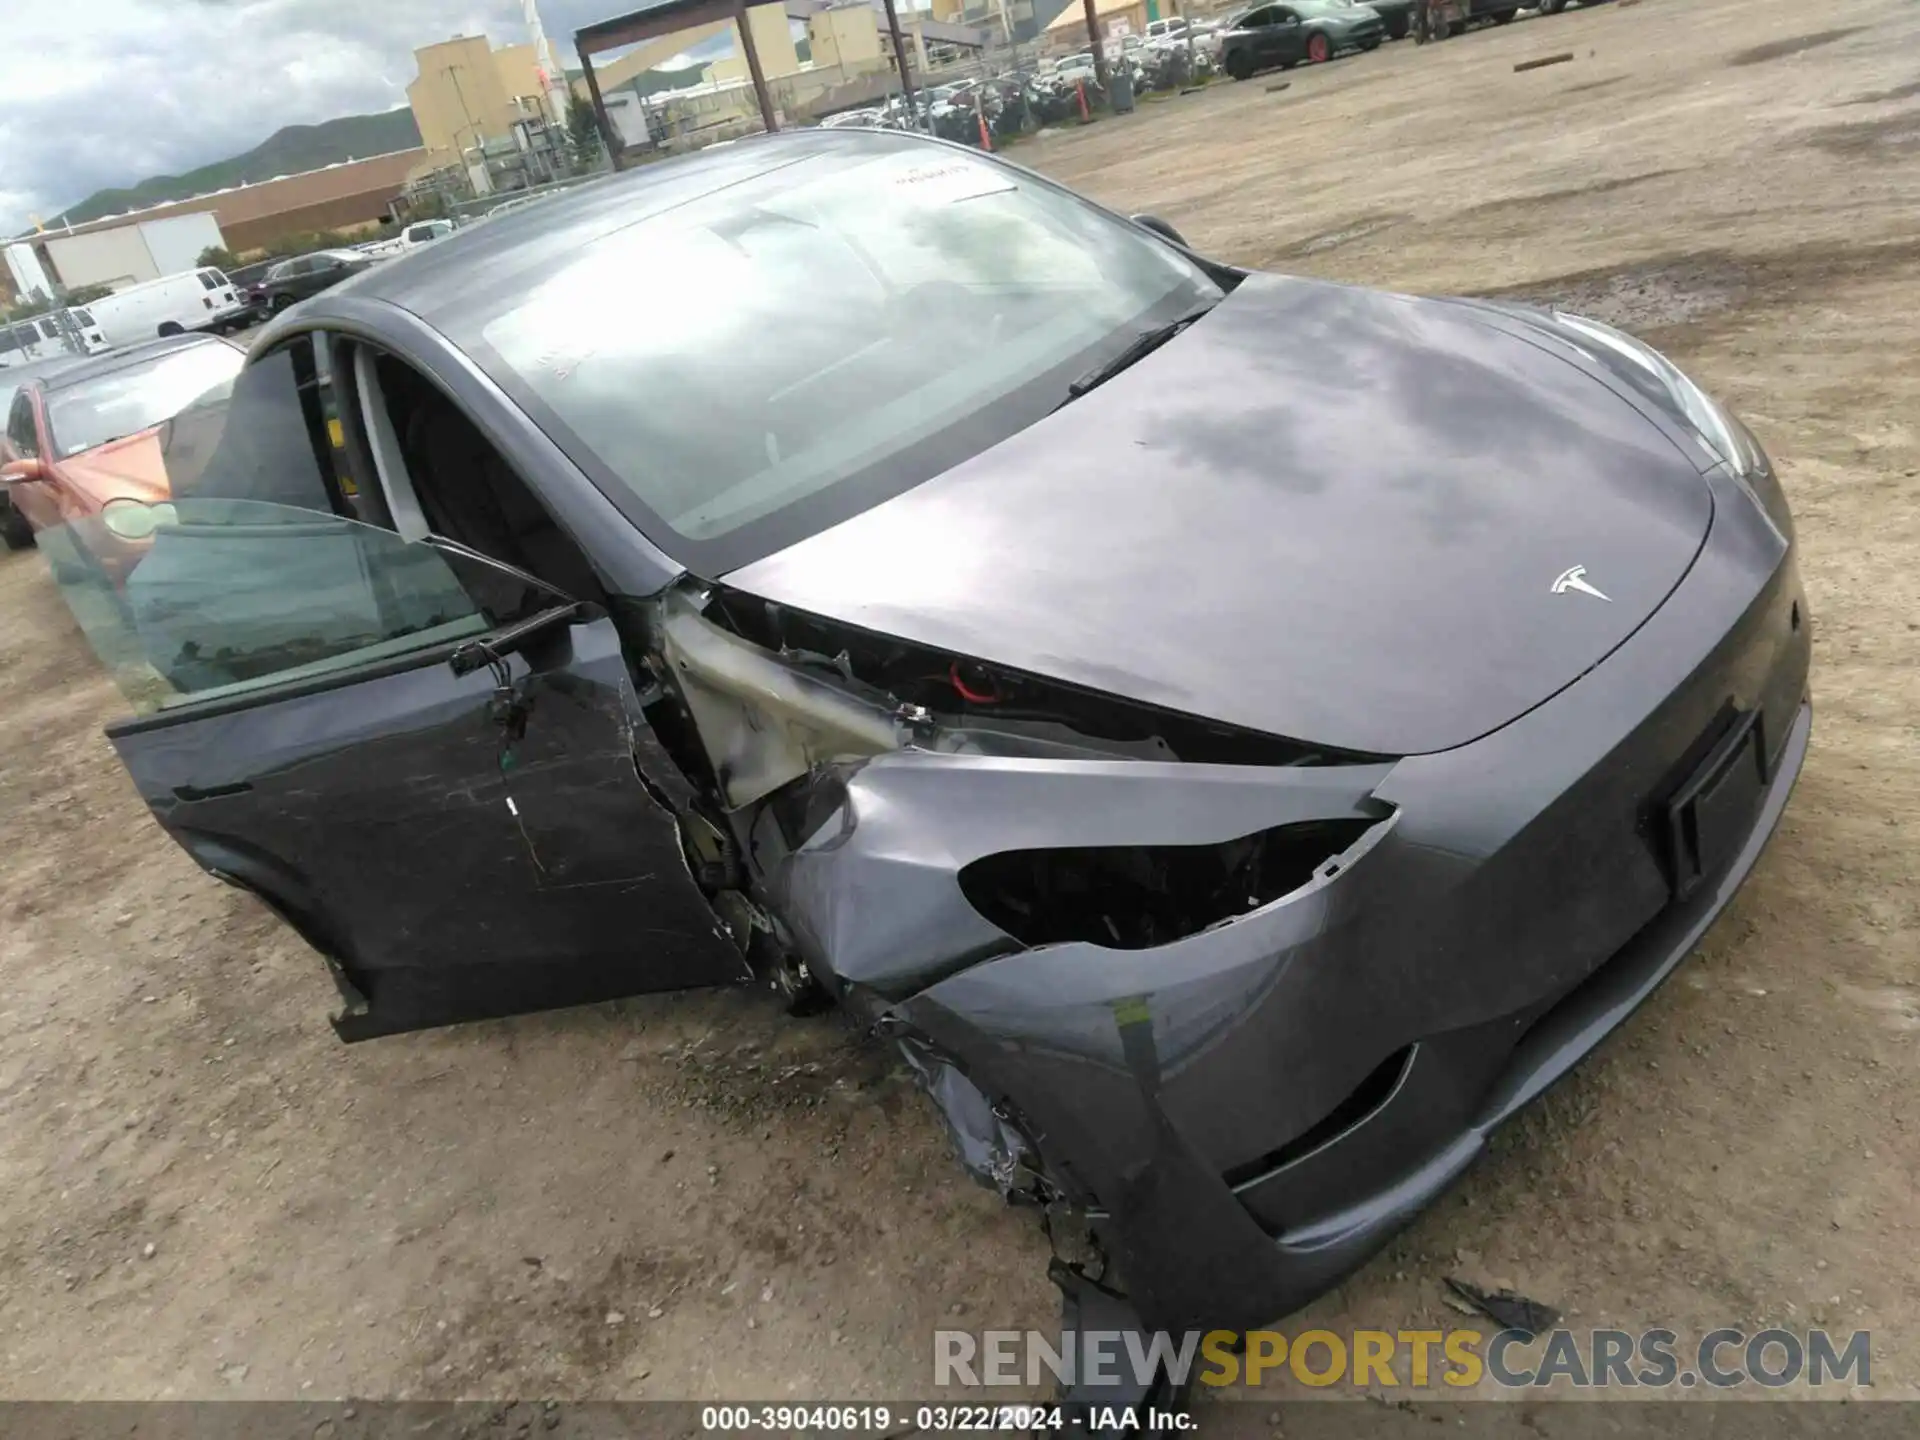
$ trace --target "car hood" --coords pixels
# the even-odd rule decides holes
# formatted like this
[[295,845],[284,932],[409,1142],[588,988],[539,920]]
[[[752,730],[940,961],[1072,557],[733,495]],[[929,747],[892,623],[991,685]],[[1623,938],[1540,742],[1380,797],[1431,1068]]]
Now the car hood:
[[1580,364],[1466,304],[1256,275],[1175,340],[1058,412],[940,476],[729,576],[727,583],[771,601],[985,661],[1310,743],[1395,756],[1452,748],[1492,731],[1552,696],[1617,648],[1673,590],[1700,549],[1711,518],[1711,493],[1696,464],[1654,423]]
[[151,428],[69,456],[57,462],[70,485],[91,499],[96,509],[115,499],[131,499],[149,503],[165,499],[169,496],[168,471],[162,457],[159,428]]

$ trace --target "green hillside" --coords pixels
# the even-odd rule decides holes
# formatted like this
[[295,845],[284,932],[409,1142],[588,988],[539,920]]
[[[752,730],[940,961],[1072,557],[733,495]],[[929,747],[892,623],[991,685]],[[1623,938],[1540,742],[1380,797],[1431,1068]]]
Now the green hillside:
[[100,190],[65,212],[61,218],[76,224],[105,216],[327,166],[333,163],[416,147],[422,142],[411,109],[404,107],[382,113],[342,117],[316,125],[285,126],[255,149],[176,176],[155,176],[129,187]]

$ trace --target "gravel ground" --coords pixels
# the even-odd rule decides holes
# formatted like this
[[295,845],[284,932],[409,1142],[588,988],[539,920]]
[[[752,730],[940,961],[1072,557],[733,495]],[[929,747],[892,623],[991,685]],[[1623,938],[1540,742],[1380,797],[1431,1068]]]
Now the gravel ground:
[[[1913,1185],[1920,1168],[1920,846],[1920,526],[1914,506],[1920,416],[1920,13],[1898,0],[1648,0],[1517,23],[1425,49],[1397,43],[1370,55],[1142,106],[1135,116],[1031,139],[1016,156],[1125,210],[1163,214],[1205,251],[1238,261],[1416,292],[1511,292],[1559,300],[1642,331],[1743,412],[1779,461],[1798,519],[1816,640],[1814,751],[1782,829],[1751,883],[1676,979],[1390,1250],[1300,1319],[1334,1328],[1446,1326],[1445,1273],[1508,1280],[1585,1324],[1871,1328],[1877,1394],[1920,1395],[1920,1282]],[[119,711],[34,554],[0,563],[0,1081],[0,1397],[881,1396],[925,1394],[935,1327],[1050,1326],[1056,1313],[1036,1227],[961,1178],[928,1108],[883,1055],[830,1020],[791,1022],[746,993],[653,999],[342,1048],[323,1023],[333,995],[317,961],[256,905],[202,877],[150,822],[99,732]],[[1515,74],[1516,62],[1562,50],[1573,62]]]

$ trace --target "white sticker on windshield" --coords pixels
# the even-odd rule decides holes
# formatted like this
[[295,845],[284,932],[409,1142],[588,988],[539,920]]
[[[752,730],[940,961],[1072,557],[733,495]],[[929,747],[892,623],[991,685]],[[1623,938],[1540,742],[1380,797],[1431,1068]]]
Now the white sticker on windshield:
[[916,165],[896,175],[893,183],[923,197],[930,203],[954,203],[987,195],[1012,192],[1018,187],[1010,176],[996,168],[965,161]]

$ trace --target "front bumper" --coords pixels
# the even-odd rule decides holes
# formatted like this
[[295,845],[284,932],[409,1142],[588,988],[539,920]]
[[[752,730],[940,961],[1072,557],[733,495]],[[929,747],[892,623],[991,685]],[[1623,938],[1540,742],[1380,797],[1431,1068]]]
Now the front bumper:
[[[1381,766],[1247,773],[1227,788],[1213,767],[1118,766],[1082,811],[1045,790],[1061,778],[1040,761],[1022,778],[980,772],[941,806],[937,769],[904,756],[874,761],[848,784],[848,829],[795,855],[785,898],[812,964],[832,981],[898,997],[873,1007],[966,1075],[1030,1141],[1049,1177],[1092,1214],[1145,1325],[1162,1329],[1257,1326],[1300,1307],[1357,1265],[1472,1162],[1491,1130],[1578,1061],[1677,966],[1740,885],[1776,825],[1807,749],[1809,629],[1790,545],[1731,478],[1716,474],[1714,526],[1688,577],[1620,650],[1559,695],[1473,745]],[[1041,844],[1189,843],[1212,816],[1222,839],[1278,822],[1353,813],[1358,801],[1394,807],[1332,876],[1218,928],[1155,949],[1126,952],[1073,943],[1016,951],[966,908],[951,875],[977,853]],[[1734,715],[1757,714],[1767,775],[1739,842],[1684,900],[1677,900],[1663,846],[1664,802]],[[1123,787],[1148,791],[1140,804],[1113,800]],[[1172,805],[1159,770],[1186,789]]]

